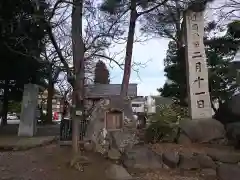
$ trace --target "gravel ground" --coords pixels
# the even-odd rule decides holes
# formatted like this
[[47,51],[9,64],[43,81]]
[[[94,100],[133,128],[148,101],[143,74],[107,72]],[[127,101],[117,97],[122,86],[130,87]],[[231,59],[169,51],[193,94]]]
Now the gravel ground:
[[[60,125],[58,124],[54,124],[52,125],[38,125],[37,128],[37,132],[36,136],[58,136],[60,132]],[[0,135],[3,136],[7,135],[8,136],[12,135],[16,136],[18,133],[18,126],[20,125],[16,124],[11,124],[4,126],[0,126]]]
[[[60,147],[56,144],[52,144],[44,147],[35,148],[27,151],[15,152],[0,152],[0,180],[66,180],[70,179],[73,180],[107,180],[105,173],[105,169],[112,163],[96,154],[86,154],[90,161],[90,164],[85,168],[83,173],[74,169],[70,168],[70,161],[72,157],[71,153],[71,149],[68,147]],[[141,180],[201,180],[194,175],[195,174],[188,175],[175,172],[171,170],[162,169],[158,171],[148,172],[133,172],[129,174],[135,174],[134,176]]]
[[147,173],[144,175],[142,177],[143,180],[204,180],[202,179],[196,175],[192,174],[185,175],[181,175],[177,174],[180,172],[176,172],[167,170],[162,170],[160,171]]
[[81,172],[74,169],[70,168],[71,153],[71,149],[67,147],[60,147],[54,144],[44,147],[42,147],[20,152],[0,152],[0,179],[3,180],[69,180],[67,179],[76,180],[84,179],[89,180],[98,180],[100,176],[102,180],[106,180],[104,170],[108,164],[108,162],[97,155],[91,156],[91,162],[94,162],[84,169],[84,172]]

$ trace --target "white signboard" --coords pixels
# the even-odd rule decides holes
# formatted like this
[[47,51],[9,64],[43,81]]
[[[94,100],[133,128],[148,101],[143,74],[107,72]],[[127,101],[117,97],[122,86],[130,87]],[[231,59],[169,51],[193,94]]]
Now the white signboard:
[[235,61],[239,62],[240,60],[240,48],[239,48],[234,58],[233,63],[234,61],[237,62]]
[[206,61],[206,57],[204,45],[203,41],[204,31],[204,19],[203,12],[197,12],[188,11],[186,14],[186,20],[185,18],[186,26],[185,36],[186,40],[186,51],[187,61],[186,63],[187,67],[188,89],[189,97],[190,115],[192,119],[204,119],[212,117],[212,110],[211,106],[209,93],[208,76],[208,70]]

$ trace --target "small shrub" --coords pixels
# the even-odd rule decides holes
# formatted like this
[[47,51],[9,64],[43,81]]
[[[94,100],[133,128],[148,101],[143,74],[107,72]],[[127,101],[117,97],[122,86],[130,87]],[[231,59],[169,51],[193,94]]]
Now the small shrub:
[[146,131],[145,136],[147,142],[155,143],[161,141],[164,137],[167,134],[171,134],[172,130],[168,124],[163,121],[162,122],[160,121],[155,121],[157,122],[152,122],[149,127],[148,127]]
[[150,120],[150,124],[145,133],[145,140],[148,142],[154,143],[159,142],[174,142],[177,136],[178,132],[178,127],[179,121],[180,121],[186,117],[188,113],[186,108],[180,106],[175,104],[170,104],[172,105],[164,105],[160,106],[158,111]]

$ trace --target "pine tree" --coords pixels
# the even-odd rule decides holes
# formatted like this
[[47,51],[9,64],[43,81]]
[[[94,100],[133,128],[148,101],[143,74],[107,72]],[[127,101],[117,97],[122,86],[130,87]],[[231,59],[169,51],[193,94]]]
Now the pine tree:
[[108,84],[110,83],[109,74],[110,76],[109,71],[105,63],[104,62],[99,60],[96,64],[95,71],[94,83],[97,84],[97,83],[100,84]]
[[[221,104],[223,102],[229,99],[235,92],[237,87],[236,80],[236,74],[231,73],[230,62],[233,59],[239,45],[239,40],[231,35],[232,33],[228,31],[224,36],[220,37],[204,37],[205,49],[207,60],[209,72],[209,82],[210,94],[212,102],[216,100]],[[177,47],[175,42],[171,41],[169,44],[169,47],[165,61],[165,70],[164,68],[165,76],[173,83],[165,83],[163,88],[158,89],[162,96],[167,97],[171,97],[176,99],[180,102],[186,102],[187,92],[186,76],[184,56],[184,52],[180,53],[182,58],[177,58]],[[212,30],[216,30],[216,26],[212,26],[212,28],[206,28],[210,33]],[[181,74],[181,76],[178,75]]]

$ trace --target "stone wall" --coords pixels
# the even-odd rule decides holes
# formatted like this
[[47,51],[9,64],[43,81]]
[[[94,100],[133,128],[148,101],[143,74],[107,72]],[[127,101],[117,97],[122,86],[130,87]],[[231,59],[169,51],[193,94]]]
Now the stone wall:
[[91,118],[89,120],[86,133],[85,140],[90,140],[96,143],[97,143],[97,138],[100,132],[104,127],[104,111],[103,106],[104,108],[105,101],[98,101],[100,102],[96,103],[91,115]]
[[202,143],[221,144],[225,144],[226,139],[225,134],[226,136],[226,132],[223,125],[218,121],[214,119],[194,120],[184,119],[179,123],[180,133],[178,138],[178,142],[179,144],[198,143]]
[[240,176],[240,153],[238,152],[230,152],[224,151],[209,150],[204,153],[184,152],[178,152],[174,151],[170,152],[166,152],[161,155],[162,157],[163,164],[168,168],[178,168],[182,170],[194,170],[197,172],[199,172],[202,177],[206,180],[213,180],[217,178],[223,180],[238,180]]
[[[104,117],[105,107],[107,104],[105,100],[101,101],[96,104],[91,116],[90,121],[87,128],[85,140],[87,140],[91,141],[91,145],[88,142],[86,149],[90,149],[100,153],[106,155],[108,155],[109,158],[118,160],[119,159],[120,159],[122,154],[127,148],[131,148],[134,144],[138,143],[136,135],[135,136],[136,130],[136,126],[134,123],[131,127],[131,122],[129,122],[125,121],[125,124],[123,129],[112,132],[108,132],[104,127]],[[90,148],[88,147],[90,146],[92,147]]]

